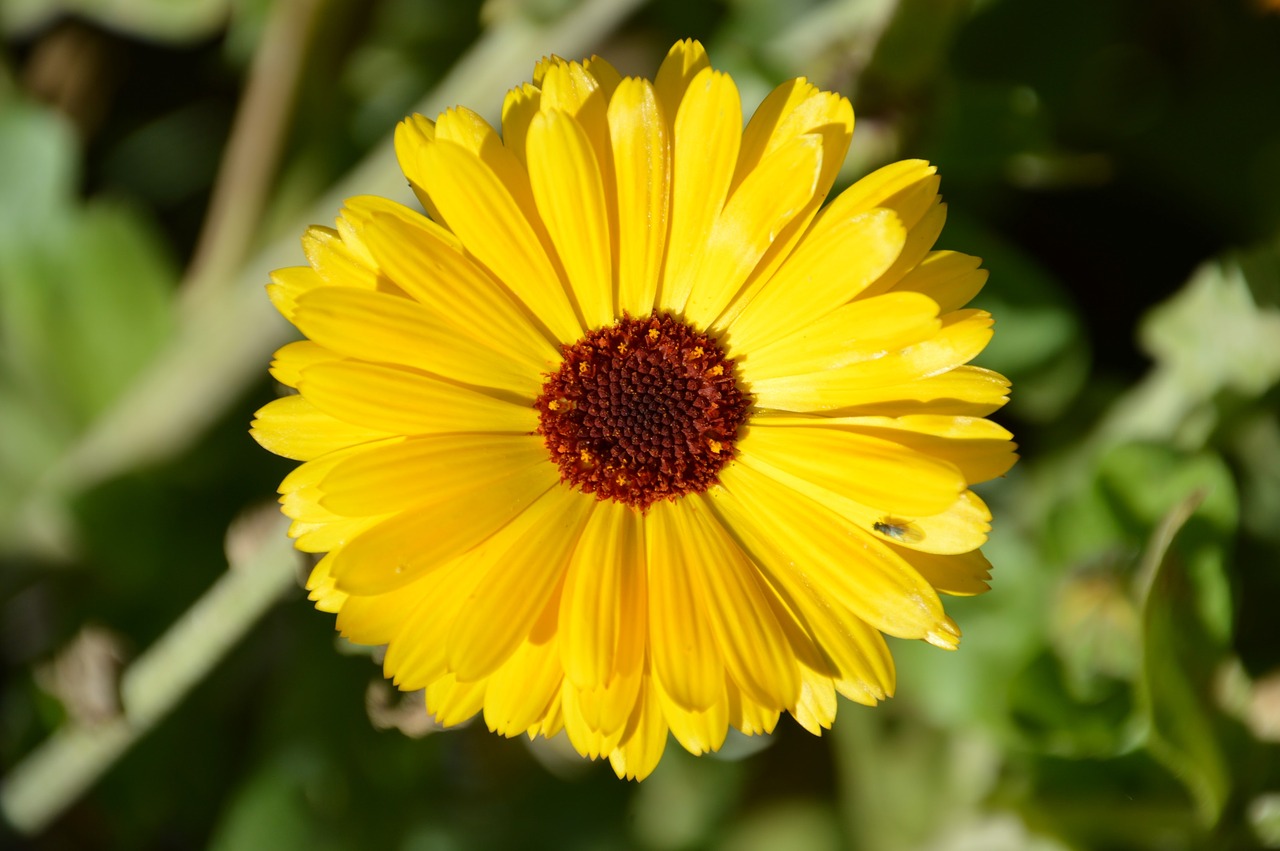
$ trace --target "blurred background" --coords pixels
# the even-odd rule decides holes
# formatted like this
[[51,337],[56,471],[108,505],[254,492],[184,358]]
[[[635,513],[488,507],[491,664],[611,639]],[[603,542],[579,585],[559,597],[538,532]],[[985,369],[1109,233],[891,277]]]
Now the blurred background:
[[[1280,848],[1280,54],[1280,3],[1273,0],[530,0],[0,0],[0,844],[39,849],[613,849],[1017,851]],[[270,352],[288,338],[261,290],[271,268],[302,263],[298,239],[307,223],[330,223],[345,196],[368,193],[412,201],[390,153],[390,131],[403,115],[463,103],[496,120],[505,89],[529,78],[539,55],[605,56],[625,74],[652,75],[673,40],[695,36],[736,80],[749,110],[778,82],[799,74],[854,101],[856,137],[838,188],[894,158],[924,157],[938,164],[951,213],[939,245],[982,256],[992,275],[979,303],[997,316],[997,337],[978,363],[1011,376],[1014,401],[996,417],[1014,431],[1024,458],[1008,477],[979,489],[994,509],[992,593],[947,603],[966,635],[958,654],[898,641],[899,695],[875,711],[843,702],[834,731],[818,740],[785,718],[772,738],[731,737],[721,755],[693,759],[674,744],[650,780],[629,785],[562,745],[498,739],[478,724],[444,733],[381,680],[375,652],[345,644],[306,600],[272,498],[291,463],[260,450],[245,433],[252,412],[278,393],[265,372]]]

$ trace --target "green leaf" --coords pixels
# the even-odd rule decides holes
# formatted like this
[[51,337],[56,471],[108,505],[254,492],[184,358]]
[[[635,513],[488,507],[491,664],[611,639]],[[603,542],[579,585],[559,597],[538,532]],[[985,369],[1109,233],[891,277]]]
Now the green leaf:
[[1190,791],[1202,823],[1213,826],[1220,816],[1231,789],[1227,762],[1215,731],[1214,710],[1210,703],[1211,679],[1225,649],[1204,628],[1196,612],[1194,586],[1182,545],[1175,546],[1176,539],[1193,518],[1208,492],[1197,489],[1171,508],[1153,534],[1140,571],[1138,592],[1143,614],[1143,670],[1135,695],[1139,710],[1147,724],[1146,748]]
[[64,278],[63,291],[60,366],[70,394],[86,418],[98,414],[123,391],[169,335],[172,322],[170,302],[177,275],[161,243],[140,218],[127,208],[97,203],[83,212],[58,264]]
[[1232,389],[1254,398],[1280,379],[1280,310],[1259,301],[1280,286],[1280,252],[1274,246],[1243,255],[1232,256],[1201,266],[1180,293],[1151,311],[1140,325],[1140,341],[1159,363],[1176,374],[1193,402],[1206,399],[1221,389]]
[[[1111,451],[1099,463],[1098,485],[1112,503],[1117,518],[1139,537],[1156,529],[1193,494],[1199,495],[1193,513],[1179,527],[1176,554],[1190,588],[1193,616],[1215,646],[1226,646],[1232,633],[1231,587],[1227,576],[1229,544],[1238,524],[1239,508],[1234,480],[1224,461],[1212,453],[1188,454],[1158,445],[1130,444]],[[1146,558],[1152,558],[1148,542]]]
[[1059,587],[1051,614],[1050,633],[1052,642],[1064,666],[1068,685],[1074,695],[1081,699],[1095,699],[1101,690],[1115,681],[1131,682],[1136,678],[1140,664],[1139,642],[1140,620],[1123,573],[1116,565],[1101,564],[1074,571]]
[[138,217],[122,207],[96,205],[54,221],[37,239],[0,257],[0,304],[5,310],[0,335],[3,345],[0,372],[24,393],[28,403],[64,426],[82,427],[117,397],[165,339],[171,327],[170,303],[176,272],[164,256],[163,247]]
[[1202,265],[1183,288],[1169,300],[1153,308],[1139,326],[1139,340],[1157,363],[1149,376],[1121,400],[1100,430],[1101,437],[1112,442],[1139,439],[1173,439],[1182,445],[1203,445],[1219,423],[1234,415],[1243,400],[1256,401],[1280,381],[1280,269],[1280,245],[1272,244]]
[[73,192],[78,164],[69,131],[52,112],[11,99],[0,106],[0,431],[5,435],[0,460],[0,539],[17,533],[29,538],[37,522],[30,516],[17,517],[16,508],[47,469],[97,415],[117,399],[165,341],[172,329],[171,299],[178,276],[165,247],[141,216],[123,205],[100,202],[78,205]]
[[170,299],[177,275],[163,244],[139,215],[122,205],[97,202],[80,208],[72,201],[77,165],[69,131],[51,112],[13,100],[0,107],[0,382],[58,430],[84,425],[116,397],[163,342],[171,327]]
[[63,216],[70,205],[76,183],[79,178],[75,139],[71,127],[56,113],[11,97],[2,97],[0,101],[0,195],[5,201],[0,207],[0,256],[4,256]]
[[1046,651],[1011,681],[1007,689],[1007,698],[1010,720],[1021,741],[1038,753],[1074,759],[1093,759],[1115,757],[1131,749],[1134,740],[1133,703],[1127,684],[1111,679],[1096,678],[1091,681],[1088,695],[1072,688],[1072,673],[1055,654]]
[[1217,821],[1229,793],[1228,763],[1219,740],[1220,713],[1211,702],[1215,673],[1227,656],[1233,632],[1233,612],[1229,573],[1230,547],[1238,525],[1239,509],[1234,480],[1225,463],[1213,453],[1189,453],[1154,444],[1125,444],[1102,455],[1076,496],[1051,511],[1046,551],[1057,556],[1070,571],[1049,602],[1047,614],[1055,655],[1027,669],[1010,687],[1010,709],[1023,735],[1042,752],[1073,757],[1116,757],[1142,748],[1191,792],[1199,821],[1208,827]]

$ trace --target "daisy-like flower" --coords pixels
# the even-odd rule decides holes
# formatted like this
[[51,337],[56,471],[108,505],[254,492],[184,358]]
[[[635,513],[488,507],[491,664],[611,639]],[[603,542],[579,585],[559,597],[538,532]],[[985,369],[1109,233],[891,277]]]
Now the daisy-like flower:
[[988,510],[969,486],[1005,473],[1015,459],[1008,431],[983,418],[1006,402],[1007,380],[968,363],[989,341],[992,321],[984,311],[961,309],[986,281],[977,258],[932,248],[945,220],[934,168],[919,160],[892,164],[859,181],[820,210],[849,145],[854,120],[849,102],[797,78],[774,90],[744,128],[738,91],[695,41],[673,46],[654,81],[622,77],[603,60],[545,60],[504,102],[501,134],[466,108],[407,119],[396,131],[398,160],[428,215],[376,197],[349,199],[334,229],[311,227],[303,241],[309,266],[276,271],[269,292],[277,308],[307,337],[278,351],[272,374],[297,391],[259,410],[252,432],[266,449],[303,462],[280,486],[298,549],[325,554],[309,579],[310,596],[352,642],[386,646],[385,671],[404,690],[425,689],[427,708],[446,726],[481,713],[490,730],[509,736],[565,733],[583,756],[607,756],[620,777],[643,778],[658,764],[670,733],[693,754],[719,749],[730,726],[750,735],[771,732],[783,711],[816,735],[833,723],[839,695],[870,706],[894,692],[894,668],[883,634],[954,649],[961,635],[938,596],[986,591]]

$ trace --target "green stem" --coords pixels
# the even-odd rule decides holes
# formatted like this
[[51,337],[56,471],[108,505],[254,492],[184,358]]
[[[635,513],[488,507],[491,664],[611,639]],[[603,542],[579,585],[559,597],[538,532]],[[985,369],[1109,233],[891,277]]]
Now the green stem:
[[324,0],[284,0],[274,6],[255,54],[203,225],[183,286],[186,305],[200,304],[215,288],[233,282],[235,271],[243,264],[258,228],[287,133],[311,35],[323,9]]
[[[92,725],[68,723],[30,754],[0,784],[0,812],[21,833],[31,836],[39,833],[109,768],[137,740],[158,723],[286,591],[296,586],[298,559],[285,533],[285,520],[271,507],[249,520],[246,536],[237,525],[228,532],[229,548],[250,550],[243,557],[231,555],[230,569],[145,653],[129,666],[121,678],[121,713],[112,719]],[[249,537],[248,546],[234,544],[237,537]]]

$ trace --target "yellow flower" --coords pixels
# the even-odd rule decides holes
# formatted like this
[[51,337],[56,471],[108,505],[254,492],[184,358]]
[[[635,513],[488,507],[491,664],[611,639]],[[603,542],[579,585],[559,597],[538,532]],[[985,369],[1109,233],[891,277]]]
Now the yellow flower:
[[849,102],[797,78],[775,89],[744,128],[738,91],[695,41],[676,43],[653,81],[623,78],[603,60],[545,60],[504,102],[501,135],[468,109],[406,119],[395,134],[399,162],[430,217],[377,197],[349,199],[334,229],[311,227],[303,239],[309,266],[276,271],[269,291],[276,306],[307,337],[278,351],[272,374],[297,392],[259,410],[252,433],[269,450],[304,462],[280,486],[298,549],[325,554],[310,577],[311,597],[351,641],[386,646],[385,670],[403,690],[425,689],[428,709],[449,726],[481,713],[490,729],[507,736],[565,733],[582,755],[609,758],[619,776],[643,778],[656,767],[670,733],[693,754],[719,749],[730,726],[749,734],[771,732],[783,711],[816,735],[834,721],[837,694],[870,706],[894,691],[894,667],[882,633],[954,649],[961,635],[938,596],[986,591],[988,510],[968,486],[1004,474],[1015,459],[1009,432],[983,418],[1007,400],[1007,380],[968,363],[991,337],[988,313],[961,309],[987,279],[976,258],[932,248],[945,219],[934,168],[919,160],[896,163],[863,178],[819,212],[845,155],[854,123]]

